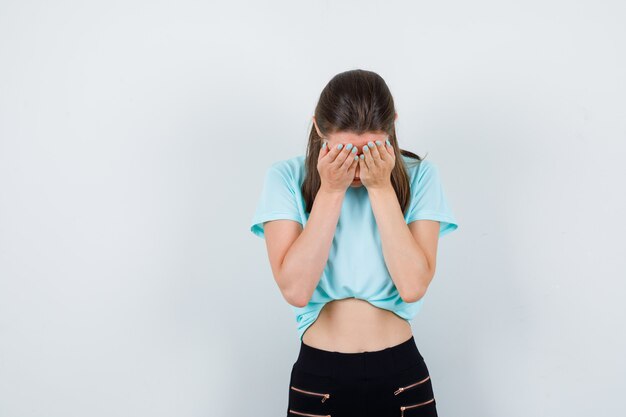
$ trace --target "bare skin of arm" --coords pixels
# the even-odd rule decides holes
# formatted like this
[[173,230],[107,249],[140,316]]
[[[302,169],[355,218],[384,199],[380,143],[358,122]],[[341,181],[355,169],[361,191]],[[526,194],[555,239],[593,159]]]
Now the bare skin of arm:
[[266,244],[274,277],[286,301],[293,306],[302,307],[306,305],[318,283],[328,259],[330,249],[343,202],[344,194],[320,189],[317,195],[305,229],[300,223],[290,220],[275,220],[266,223],[265,228]]
[[412,222],[410,226],[406,224],[401,208],[390,180],[390,174],[395,165],[395,155],[393,147],[384,145],[381,140],[375,143],[371,142],[363,147],[363,163],[361,173],[362,180],[367,187],[372,207],[380,233],[383,255],[390,274],[403,301],[408,303],[417,301],[423,297],[434,275],[436,258],[436,249],[438,241],[439,222],[427,220],[419,220]]
[[417,301],[423,297],[434,275],[439,228],[439,221],[417,220],[408,225],[406,224],[393,188],[390,184],[388,187],[374,189],[369,191],[372,206],[380,233],[384,259],[396,287],[403,301],[409,303]]
[[320,174],[321,184],[314,201],[307,224],[304,228],[297,222],[290,220],[274,220],[265,223],[265,239],[273,275],[286,301],[293,306],[302,307],[307,305],[320,279],[327,262],[346,191],[354,177],[358,163],[354,158],[354,153],[344,147],[340,150],[336,147],[331,150],[325,147],[320,150],[317,167]]

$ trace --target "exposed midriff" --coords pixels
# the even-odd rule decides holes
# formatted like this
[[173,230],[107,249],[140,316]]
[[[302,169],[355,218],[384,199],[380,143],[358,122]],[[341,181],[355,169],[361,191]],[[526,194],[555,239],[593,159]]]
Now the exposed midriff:
[[307,328],[302,337],[302,342],[316,348],[330,351],[352,353],[381,350],[401,343],[409,339],[412,335],[412,330],[409,322],[391,311],[376,307],[365,300],[354,298],[346,298],[338,300],[333,300],[325,304],[314,323]]

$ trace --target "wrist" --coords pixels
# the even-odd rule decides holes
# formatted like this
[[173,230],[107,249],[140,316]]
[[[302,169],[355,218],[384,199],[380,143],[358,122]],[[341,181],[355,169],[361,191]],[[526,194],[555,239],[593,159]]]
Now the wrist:
[[369,195],[374,194],[395,194],[395,191],[391,182],[389,182],[384,184],[376,186],[370,186],[367,190]]
[[346,190],[345,189],[341,190],[329,188],[329,187],[322,184],[319,189],[318,191],[318,195],[323,194],[333,196],[342,196],[344,195]]

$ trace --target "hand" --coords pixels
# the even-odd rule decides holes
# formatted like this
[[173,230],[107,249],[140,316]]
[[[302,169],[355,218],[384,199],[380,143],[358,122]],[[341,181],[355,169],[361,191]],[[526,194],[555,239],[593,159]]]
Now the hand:
[[[332,150],[327,146],[323,146],[320,151],[318,158],[317,167],[321,180],[321,186],[330,191],[336,191],[345,192],[352,182],[354,178],[358,162],[354,157],[356,154],[356,148],[348,149],[344,145],[340,151],[336,145]],[[355,149],[354,153],[351,151]]]
[[[365,187],[369,189],[376,188],[381,188],[391,184],[391,173],[395,165],[396,160],[395,153],[393,146],[381,141],[376,141],[376,143],[371,142],[363,147],[363,158],[359,159],[360,177],[361,181]],[[374,147],[369,147],[370,143]]]

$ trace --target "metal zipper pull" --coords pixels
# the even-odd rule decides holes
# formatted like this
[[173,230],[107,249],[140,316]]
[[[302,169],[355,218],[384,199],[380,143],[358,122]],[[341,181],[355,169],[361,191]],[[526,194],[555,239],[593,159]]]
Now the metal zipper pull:
[[434,398],[427,401],[420,403],[406,406],[402,406],[400,407],[401,413],[401,417],[404,417],[404,411],[407,409],[415,408],[416,407],[425,405],[434,401]]
[[304,416],[315,417],[331,417],[331,415],[330,414],[326,415],[324,415],[305,413],[301,412],[290,409],[289,412],[295,414]]
[[313,395],[320,396],[322,397],[321,401],[322,403],[326,401],[330,396],[330,394],[328,393],[320,393],[308,391],[298,388],[294,386],[291,386],[291,389],[307,394]]
[[421,384],[427,381],[430,377],[431,376],[428,376],[422,380],[409,385],[404,387],[400,387],[399,389],[394,392],[394,395],[397,395],[407,389],[412,388],[417,385]]

